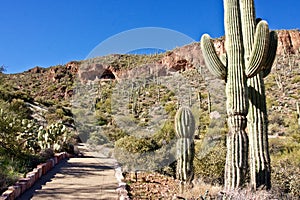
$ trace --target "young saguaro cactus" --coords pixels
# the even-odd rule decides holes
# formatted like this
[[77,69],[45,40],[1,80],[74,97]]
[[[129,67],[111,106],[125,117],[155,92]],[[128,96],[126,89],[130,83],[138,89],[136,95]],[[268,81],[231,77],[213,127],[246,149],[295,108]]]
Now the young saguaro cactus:
[[178,179],[183,182],[190,182],[193,178],[193,170],[194,146],[195,121],[195,120],[193,115],[191,111],[188,107],[180,107],[175,116],[175,128],[177,139],[178,139],[177,144],[177,166],[176,175],[177,179]]
[[[205,61],[210,71],[216,76],[226,81],[227,110],[229,131],[227,138],[227,151],[225,171],[225,189],[234,189],[244,186],[246,174],[248,170],[248,137],[245,131],[247,124],[247,116],[249,107],[248,90],[247,80],[248,80],[265,70],[264,67],[269,61],[268,56],[271,55],[270,40],[271,38],[268,25],[265,21],[260,21],[257,25],[253,17],[254,5],[253,0],[224,0],[225,47],[226,51],[226,59],[219,59],[209,35],[204,34],[201,39],[201,47]],[[254,25],[254,31],[249,27]],[[245,5],[250,6],[245,9]]]

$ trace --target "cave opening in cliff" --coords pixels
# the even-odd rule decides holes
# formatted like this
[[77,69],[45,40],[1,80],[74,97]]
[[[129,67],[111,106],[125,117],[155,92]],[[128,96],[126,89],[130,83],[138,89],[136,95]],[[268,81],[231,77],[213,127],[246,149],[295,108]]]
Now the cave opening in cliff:
[[115,75],[113,74],[111,70],[106,69],[102,74],[100,78],[101,79],[115,79]]

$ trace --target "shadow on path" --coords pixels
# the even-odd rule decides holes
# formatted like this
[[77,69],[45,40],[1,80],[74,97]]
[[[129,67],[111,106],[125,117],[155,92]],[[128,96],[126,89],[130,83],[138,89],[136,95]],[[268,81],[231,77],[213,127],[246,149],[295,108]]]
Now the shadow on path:
[[118,186],[117,180],[114,175],[114,160],[103,156],[96,156],[98,157],[91,156],[92,152],[85,152],[86,156],[75,158],[71,158],[67,160],[63,160],[45,175],[40,178],[35,184],[35,185],[25,192],[18,200],[37,199],[64,199],[103,199],[107,200],[112,199],[118,199],[118,196],[115,190]]

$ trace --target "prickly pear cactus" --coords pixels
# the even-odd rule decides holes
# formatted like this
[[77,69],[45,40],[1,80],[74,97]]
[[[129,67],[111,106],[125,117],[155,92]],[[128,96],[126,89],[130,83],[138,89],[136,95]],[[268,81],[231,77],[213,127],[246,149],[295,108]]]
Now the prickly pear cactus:
[[68,132],[66,128],[63,124],[59,123],[54,123],[56,124],[52,124],[45,129],[42,127],[39,129],[38,134],[38,143],[41,148],[41,149],[52,148],[53,148],[54,151],[59,151],[62,147],[63,145],[66,141]]
[[186,182],[190,182],[193,178],[193,169],[194,147],[194,142],[195,124],[195,120],[193,115],[191,111],[188,107],[181,107],[177,112],[175,118],[175,127],[177,139],[177,166],[176,175],[177,179],[185,183]]
[[267,74],[269,70],[268,64],[273,62],[271,57],[275,55],[276,49],[273,44],[275,44],[273,36],[269,30],[268,25],[264,20],[256,24],[255,17],[253,0],[224,0],[224,14],[226,59],[220,59],[217,54],[210,38],[206,33],[201,37],[201,47],[205,61],[211,73],[226,81],[227,110],[229,131],[227,138],[227,153],[225,171],[225,189],[233,189],[245,186],[245,179],[248,168],[248,136],[245,130],[247,123],[247,118],[249,106],[249,93],[248,82],[263,73]]

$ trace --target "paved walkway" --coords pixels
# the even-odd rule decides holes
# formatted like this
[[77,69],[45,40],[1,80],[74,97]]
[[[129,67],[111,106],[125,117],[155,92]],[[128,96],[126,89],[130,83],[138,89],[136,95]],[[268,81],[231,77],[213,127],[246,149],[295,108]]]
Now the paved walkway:
[[81,146],[82,157],[68,159],[61,162],[57,165],[37,182],[32,188],[24,193],[19,199],[20,200],[32,199],[35,200],[56,200],[63,199],[61,200],[88,199],[93,200],[97,199],[114,200],[119,198],[115,190],[118,186],[117,180],[114,174],[115,160],[107,157],[100,153],[90,152],[85,146]]

